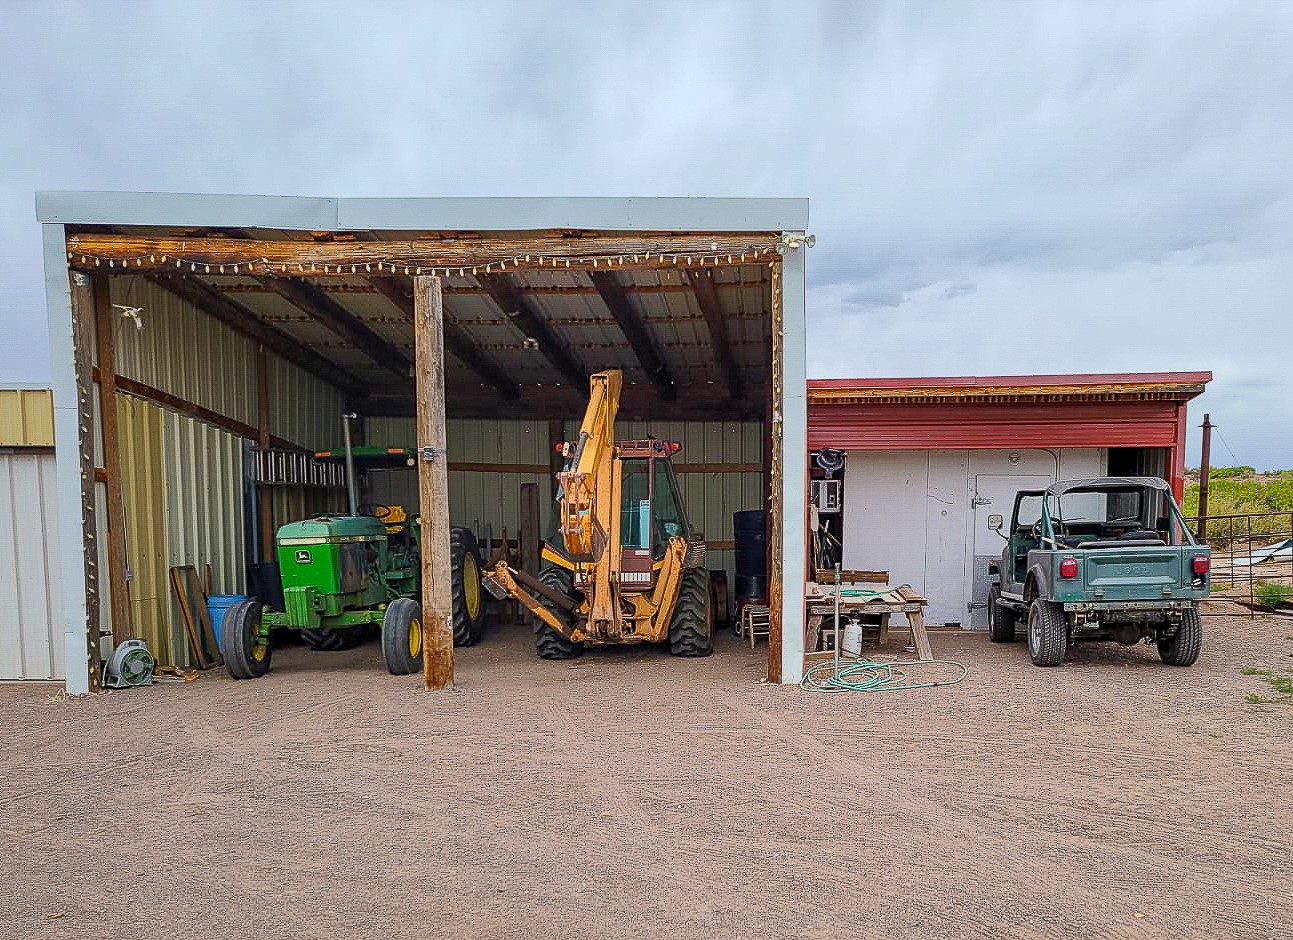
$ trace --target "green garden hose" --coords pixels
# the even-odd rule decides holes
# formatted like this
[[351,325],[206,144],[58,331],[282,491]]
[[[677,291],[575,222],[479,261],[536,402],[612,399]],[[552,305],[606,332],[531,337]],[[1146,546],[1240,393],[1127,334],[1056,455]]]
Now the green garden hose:
[[[953,685],[966,679],[969,667],[956,661],[934,660],[907,662],[884,662],[864,660],[832,661],[816,663],[807,670],[800,684],[803,690],[822,693],[899,691]],[[932,666],[950,670],[950,676],[943,678],[919,679],[908,672],[915,668]]]

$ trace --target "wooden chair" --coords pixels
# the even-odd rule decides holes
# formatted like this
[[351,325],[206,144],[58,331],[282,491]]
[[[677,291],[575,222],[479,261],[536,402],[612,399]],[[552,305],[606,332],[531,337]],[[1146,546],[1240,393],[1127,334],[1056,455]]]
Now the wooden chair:
[[766,606],[748,605],[743,606],[740,624],[740,637],[748,636],[751,648],[753,651],[758,636],[768,636],[770,629],[770,608]]

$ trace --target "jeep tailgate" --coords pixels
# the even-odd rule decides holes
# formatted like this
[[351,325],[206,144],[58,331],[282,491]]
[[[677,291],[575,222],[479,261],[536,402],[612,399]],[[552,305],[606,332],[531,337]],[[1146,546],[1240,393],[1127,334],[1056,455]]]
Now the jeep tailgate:
[[1170,596],[1177,591],[1190,585],[1190,576],[1187,571],[1189,548],[1181,546],[1167,546],[1160,548],[1139,547],[1125,550],[1112,549],[1094,550],[1084,552],[1083,565],[1086,586],[1095,595],[1105,600],[1151,600]]

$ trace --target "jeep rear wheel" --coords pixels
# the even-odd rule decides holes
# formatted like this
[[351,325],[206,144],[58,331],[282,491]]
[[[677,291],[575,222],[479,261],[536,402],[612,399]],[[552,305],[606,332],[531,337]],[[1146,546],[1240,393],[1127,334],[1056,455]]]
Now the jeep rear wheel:
[[1068,644],[1068,624],[1061,604],[1038,599],[1032,602],[1028,615],[1028,645],[1030,657],[1035,666],[1048,667],[1060,665],[1064,660]]
[[1191,607],[1184,612],[1181,622],[1171,638],[1159,640],[1157,645],[1161,660],[1168,665],[1186,667],[1193,665],[1201,652],[1202,638],[1202,628],[1200,615],[1197,607]]
[[1016,618],[1013,610],[1005,607],[1001,601],[999,588],[993,585],[989,592],[987,604],[988,627],[990,640],[997,643],[1013,642],[1016,638]]

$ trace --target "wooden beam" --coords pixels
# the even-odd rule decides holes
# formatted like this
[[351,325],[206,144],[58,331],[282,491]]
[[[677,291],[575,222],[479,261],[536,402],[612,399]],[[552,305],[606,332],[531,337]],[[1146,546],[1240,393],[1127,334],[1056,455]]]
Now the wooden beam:
[[676,387],[663,354],[651,333],[646,322],[634,307],[615,274],[609,271],[592,271],[589,276],[602,300],[606,305],[632,348],[639,363],[649,378],[660,390],[660,397],[665,400],[677,399]]
[[[495,395],[464,394],[451,389],[447,398],[449,416],[455,418],[505,418],[541,420],[554,419],[572,420],[582,414],[585,402],[572,387],[539,387],[523,385],[521,398],[513,404],[504,403]],[[764,401],[747,398],[736,400],[725,397],[693,397],[686,394],[666,407],[643,385],[625,392],[620,409],[621,420],[664,420],[759,421],[767,407]],[[415,417],[415,400],[409,397],[376,393],[364,399],[354,401],[351,407],[358,413],[371,417]]]
[[688,269],[684,272],[695,293],[696,299],[707,325],[718,361],[725,377],[730,398],[739,399],[744,396],[744,382],[734,355],[722,308],[720,304],[712,271],[704,269]]
[[412,364],[407,356],[315,284],[299,278],[261,277],[260,282],[349,343],[353,344],[371,360],[406,382],[410,380]]
[[[96,483],[107,482],[106,472],[95,466],[95,441],[97,429],[94,417],[92,372],[95,316],[91,278],[87,274],[75,272],[70,275],[71,319],[74,364],[76,375],[76,397],[80,478],[82,550],[83,569],[85,581],[86,655],[79,665],[88,670],[88,689],[98,692],[102,686],[101,636],[101,605],[103,574],[98,565],[99,552]],[[71,676],[78,667],[76,659],[70,659],[66,664],[66,675]]]
[[166,270],[202,274],[248,274],[277,276],[348,277],[385,273],[416,274],[418,267],[461,268],[465,275],[517,269],[600,270],[613,266],[642,268],[735,265],[777,260],[778,232],[688,234],[556,235],[518,235],[511,237],[474,237],[460,232],[444,238],[370,242],[271,241],[248,239],[164,237],[83,232],[67,236],[70,267],[127,274]]
[[[465,330],[452,321],[444,320],[444,345],[446,350],[453,355],[484,382],[497,390],[505,400],[514,400],[520,397],[520,388],[498,364],[477,348]],[[407,278],[390,276],[368,278],[375,290],[402,311],[412,321],[414,314],[414,305],[411,287]]]
[[585,366],[571,350],[568,345],[552,328],[543,315],[521,292],[507,275],[478,275],[477,278],[495,303],[523,334],[537,342],[539,351],[571,385],[587,396],[588,372]]
[[114,646],[118,645],[133,635],[130,619],[128,569],[121,459],[117,410],[117,388],[115,370],[115,335],[109,281],[105,274],[92,277],[92,286],[100,393],[102,434],[103,466],[107,476],[106,495],[108,542],[107,549],[112,629]]
[[264,321],[253,311],[196,278],[178,275],[149,275],[148,280],[241,334],[257,342],[276,354],[320,379],[339,388],[349,395],[355,396],[362,395],[366,388],[364,383],[341,367]]
[[523,483],[520,487],[520,518],[519,541],[520,568],[537,577],[540,561],[540,551],[542,540],[538,491],[538,483]]
[[424,685],[427,690],[438,690],[452,687],[454,676],[452,613],[452,564],[450,550],[444,385],[443,304],[439,277],[419,276],[414,280],[416,377],[417,395],[417,434],[419,478],[419,510],[421,522],[421,569]]

